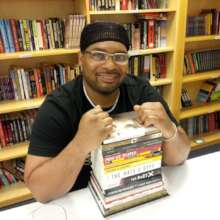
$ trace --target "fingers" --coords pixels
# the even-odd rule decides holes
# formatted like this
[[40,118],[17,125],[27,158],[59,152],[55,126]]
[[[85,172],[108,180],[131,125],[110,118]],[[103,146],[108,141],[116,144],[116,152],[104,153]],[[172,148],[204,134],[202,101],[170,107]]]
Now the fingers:
[[140,105],[136,105],[134,106],[134,110],[137,112],[140,122],[146,127],[150,125],[153,125],[157,127],[165,120],[162,119],[166,119],[167,116],[163,107],[161,103],[157,102],[147,102]]

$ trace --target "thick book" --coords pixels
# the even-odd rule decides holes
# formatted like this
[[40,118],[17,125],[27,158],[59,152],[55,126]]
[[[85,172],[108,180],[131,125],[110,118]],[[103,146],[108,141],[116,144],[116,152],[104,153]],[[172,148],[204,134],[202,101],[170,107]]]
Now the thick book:
[[[152,138],[151,135],[156,134],[158,135],[154,136],[158,138],[161,137],[161,134],[157,128],[153,126],[145,127],[139,122],[137,115],[137,113],[133,112],[126,112],[124,113],[116,114],[112,116],[113,120],[113,131],[111,135],[106,139],[103,142],[103,146],[113,143],[118,142],[129,140],[130,143],[134,143],[139,141],[139,138],[143,140],[143,136],[146,140]],[[126,143],[127,145],[127,142],[123,142]]]

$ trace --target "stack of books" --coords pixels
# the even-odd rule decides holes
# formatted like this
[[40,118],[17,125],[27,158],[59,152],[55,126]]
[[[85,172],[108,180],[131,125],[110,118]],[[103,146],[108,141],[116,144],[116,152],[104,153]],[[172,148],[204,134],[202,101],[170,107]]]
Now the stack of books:
[[91,153],[92,171],[89,184],[89,188],[101,211],[104,217],[128,208],[166,196],[168,194],[163,182],[161,170],[162,154],[161,148],[162,142],[162,134],[158,129],[152,126],[146,128],[139,123],[137,115],[135,112],[128,112],[112,116],[114,129],[110,137],[104,140],[101,146]]

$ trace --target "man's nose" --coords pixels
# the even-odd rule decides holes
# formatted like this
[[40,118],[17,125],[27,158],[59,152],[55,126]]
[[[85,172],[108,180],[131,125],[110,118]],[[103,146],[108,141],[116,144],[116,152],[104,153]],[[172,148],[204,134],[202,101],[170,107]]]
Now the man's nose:
[[115,68],[115,63],[112,56],[108,56],[105,62],[105,65],[109,67],[110,69],[110,67]]

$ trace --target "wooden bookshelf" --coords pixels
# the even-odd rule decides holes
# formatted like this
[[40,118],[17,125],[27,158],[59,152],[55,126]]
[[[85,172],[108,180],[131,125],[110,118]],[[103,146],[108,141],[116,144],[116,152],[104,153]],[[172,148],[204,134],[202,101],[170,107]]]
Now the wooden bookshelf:
[[29,142],[23,142],[21,143],[16,144],[9,146],[7,146],[1,149],[0,150],[0,162],[3,161],[9,160],[22,157],[26,156],[27,154]]
[[2,187],[0,190],[0,208],[10,205],[27,200],[32,198],[32,195],[30,191],[25,185],[25,184],[21,182],[18,182],[9,186]]
[[194,150],[200,149],[208,146],[211,144],[215,144],[220,142],[220,130],[217,130],[215,131],[203,134],[199,136],[196,136],[191,139],[191,149]]
[[216,40],[220,40],[220,35],[205,35],[201,36],[198,36],[186,37],[185,42],[187,43],[196,42],[211,41]]
[[0,114],[3,114],[8,113],[21,111],[28,110],[32,109],[39,108],[43,102],[45,98],[46,97],[41,97],[39,98],[32,99],[26,100],[21,100],[17,101],[13,100],[7,101],[1,101],[0,104]]
[[174,48],[172,47],[166,47],[162,48],[158,48],[148,49],[144,50],[144,49],[137,50],[133,50],[128,52],[129,56],[145,55],[150,54],[162,53],[173,52],[174,50]]
[[191,107],[182,109],[180,115],[180,120],[201,115],[214,112],[219,111],[220,111],[220,102],[213,102],[215,103],[211,103],[203,104]]
[[220,77],[220,70],[212,70],[214,71],[210,71],[199,73],[194,74],[190,75],[185,75],[183,78],[183,83],[188,83],[200,81],[211,79],[216,79]]
[[176,10],[172,8],[165,8],[163,9],[154,9],[138,10],[111,10],[107,11],[109,10],[103,11],[89,11],[89,15],[107,15],[122,14],[122,15],[125,14],[133,14],[150,13],[162,13],[175,12]]
[[164,79],[150,80],[150,84],[153,86],[159,86],[168,85],[172,83],[172,80],[168,78],[166,78]]
[[79,53],[79,49],[64,49],[60,48],[62,49],[50,49],[38,51],[26,51],[22,52],[6,53],[1,53],[0,56],[0,61],[7,60],[20,59],[29,58],[44,57],[53,56],[57,56],[71,54],[77,54]]

